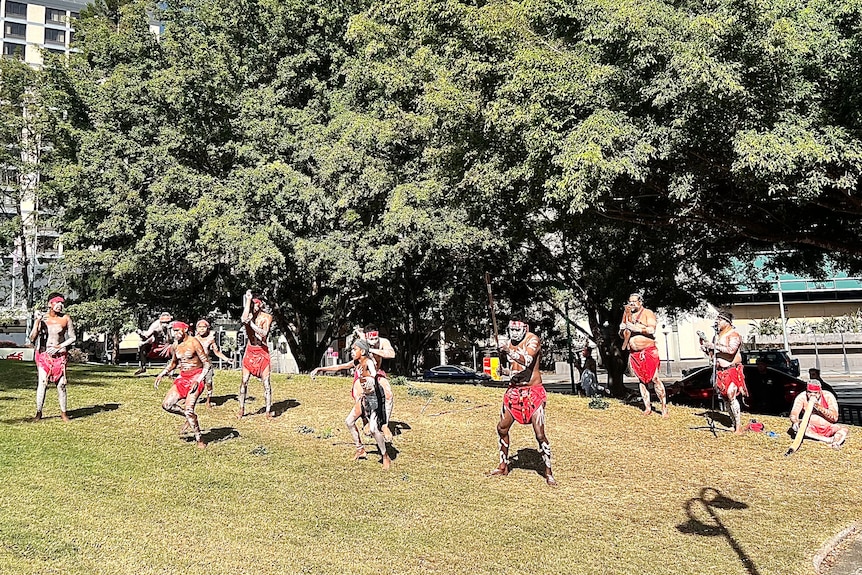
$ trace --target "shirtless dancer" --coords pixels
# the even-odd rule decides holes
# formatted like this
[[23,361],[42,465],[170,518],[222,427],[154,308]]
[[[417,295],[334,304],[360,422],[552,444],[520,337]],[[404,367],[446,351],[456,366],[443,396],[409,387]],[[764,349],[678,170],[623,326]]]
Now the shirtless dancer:
[[546,469],[545,476],[548,485],[555,486],[558,484],[552,475],[550,446],[545,433],[545,414],[546,394],[538,365],[541,357],[541,340],[537,335],[528,331],[528,325],[521,321],[512,320],[508,325],[509,342],[501,342],[499,349],[508,355],[509,368],[505,371],[511,375],[509,387],[504,396],[500,420],[496,426],[499,437],[500,462],[497,468],[491,471],[491,475],[509,475],[509,430],[514,422],[532,425]]
[[271,411],[272,397],[270,375],[271,371],[269,350],[267,340],[272,321],[272,315],[262,311],[263,303],[261,299],[254,298],[250,289],[245,294],[243,300],[243,312],[241,318],[247,337],[247,343],[242,364],[242,380],[239,392],[239,398],[240,408],[237,416],[240,420],[245,414],[245,403],[249,379],[252,375],[261,379],[264,387],[267,419],[274,417]]
[[629,363],[632,371],[638,378],[640,391],[644,404],[643,415],[651,415],[652,407],[648,386],[652,384],[661,403],[661,414],[664,418],[668,417],[668,412],[665,389],[658,373],[660,359],[655,340],[657,320],[653,311],[644,307],[642,295],[638,293],[633,293],[629,297],[624,321],[620,324],[620,332],[623,337],[628,334]]
[[359,333],[360,337],[368,342],[370,346],[370,356],[375,362],[378,375],[378,382],[383,390],[385,399],[385,403],[386,425],[383,426],[383,431],[386,442],[392,442],[392,432],[388,424],[391,420],[391,415],[394,402],[394,398],[391,386],[386,373],[382,367],[383,359],[391,359],[395,357],[395,351],[390,341],[386,338],[379,337],[379,332],[377,327],[373,324],[369,324]]
[[[211,331],[209,321],[202,319],[196,323],[196,330],[195,337],[201,344],[208,357],[211,351],[218,357],[227,362],[232,364],[232,360],[223,354],[215,340],[216,336],[215,332]],[[209,409],[212,407],[211,400],[213,392],[214,368],[207,373],[204,380],[207,392],[206,405]]]
[[72,320],[64,312],[64,297],[57,293],[51,293],[47,304],[49,309],[46,315],[39,310],[34,311],[34,325],[28,337],[35,347],[34,352],[38,375],[35,420],[40,420],[49,382],[56,383],[62,420],[68,423],[66,384],[67,348],[75,342],[76,337]]
[[170,323],[173,320],[171,314],[167,312],[162,312],[157,320],[152,323],[146,331],[136,330],[142,340],[138,347],[138,351],[139,369],[134,372],[134,375],[140,375],[146,372],[146,363],[147,359],[167,359],[171,357],[171,346]]
[[351,348],[352,361],[332,366],[314,368],[310,374],[312,380],[319,372],[334,372],[350,369],[354,369],[354,377],[352,391],[354,405],[344,422],[353,438],[356,449],[354,461],[368,456],[356,425],[360,417],[368,420],[371,433],[375,440],[382,458],[383,470],[389,470],[391,462],[386,449],[384,435],[380,428],[386,420],[382,388],[379,384],[376,362],[370,356],[371,349],[369,343],[362,339],[356,339]]
[[733,421],[736,434],[741,434],[745,431],[741,423],[741,410],[738,395],[749,396],[745,381],[740,350],[742,339],[732,324],[733,316],[730,312],[722,311],[717,314],[715,327],[717,334],[715,343],[701,340],[701,347],[710,357],[715,356],[716,368],[714,385],[727,403]]
[[[162,379],[179,365],[180,375],[174,381],[163,401],[162,408],[166,411],[183,417],[187,420],[182,429],[192,429],[194,433],[196,442],[199,449],[207,446],[202,440],[201,431],[195,409],[198,397],[204,388],[204,381],[207,374],[212,368],[209,358],[198,340],[189,334],[189,326],[183,322],[176,321],[171,324],[174,343],[170,362],[156,378],[154,384],[157,390]],[[185,400],[184,410],[178,404],[180,400]]]

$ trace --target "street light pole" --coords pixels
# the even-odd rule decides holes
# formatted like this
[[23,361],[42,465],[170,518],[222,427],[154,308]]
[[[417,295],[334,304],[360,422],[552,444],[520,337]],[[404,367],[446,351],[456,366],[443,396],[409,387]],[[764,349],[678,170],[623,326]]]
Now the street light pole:
[[668,337],[671,330],[667,328],[666,324],[662,324],[663,333],[665,337],[666,357],[666,368],[665,372],[667,377],[671,376],[671,363],[669,341]]
[[567,336],[568,354],[568,362],[570,370],[570,381],[573,395],[578,395],[578,391],[574,379],[574,369],[573,364],[574,358],[573,356],[571,330],[569,320],[569,305],[567,300],[565,303],[565,315]]

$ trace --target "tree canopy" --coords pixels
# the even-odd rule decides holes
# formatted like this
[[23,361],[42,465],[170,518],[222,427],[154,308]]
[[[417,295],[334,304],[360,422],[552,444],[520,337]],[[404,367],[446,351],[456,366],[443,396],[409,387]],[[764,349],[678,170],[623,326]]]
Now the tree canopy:
[[[331,341],[357,323],[376,322],[397,342],[402,371],[415,371],[428,344],[442,328],[473,341],[490,333],[482,272],[493,272],[501,313],[552,314],[551,300],[569,298],[589,317],[592,334],[609,354],[613,347],[603,323],[616,324],[628,292],[641,289],[655,308],[690,309],[704,299],[720,303],[738,280],[730,262],[750,262],[756,253],[771,252],[776,266],[817,271],[828,257],[849,270],[862,270],[860,214],[860,2],[719,0],[674,3],[655,0],[523,0],[519,2],[372,0],[336,2],[190,0],[153,5],[136,1],[93,4],[76,24],[76,52],[48,84],[58,91],[71,153],[42,194],[62,211],[66,265],[81,300],[112,299],[174,310],[176,314],[238,313],[240,294],[250,287],[265,296],[304,369],[313,366]],[[151,15],[165,24],[158,39],[148,29]]]

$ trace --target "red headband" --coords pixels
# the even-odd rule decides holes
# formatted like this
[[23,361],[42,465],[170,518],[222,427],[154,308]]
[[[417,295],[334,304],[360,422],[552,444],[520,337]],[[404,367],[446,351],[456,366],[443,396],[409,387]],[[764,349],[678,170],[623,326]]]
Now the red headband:
[[809,381],[807,384],[807,391],[814,392],[822,391],[822,386],[819,382],[815,381]]
[[48,303],[51,305],[58,302],[63,302],[66,300],[61,296],[55,296],[54,298],[50,299]]
[[378,331],[368,331],[370,332],[366,332],[365,335],[368,338],[372,338],[380,336]]
[[171,325],[172,330],[173,329],[180,329],[187,330],[189,329],[189,325],[181,321],[174,321]]
[[262,300],[257,298],[255,298],[251,300],[253,301],[251,302],[258,304],[262,304]]

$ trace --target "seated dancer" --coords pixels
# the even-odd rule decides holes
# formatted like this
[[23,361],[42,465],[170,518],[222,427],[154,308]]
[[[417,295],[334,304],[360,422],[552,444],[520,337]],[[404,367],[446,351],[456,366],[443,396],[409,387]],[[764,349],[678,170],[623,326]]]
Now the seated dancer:
[[[216,336],[215,332],[211,331],[209,321],[202,319],[196,323],[196,330],[195,337],[201,344],[208,357],[211,351],[218,357],[232,365],[232,360],[223,354],[215,340]],[[211,400],[214,387],[213,385],[215,368],[212,368],[205,377],[205,383],[207,392],[206,401],[207,408],[212,408]]]
[[162,312],[157,320],[152,323],[146,331],[136,330],[142,341],[140,343],[138,347],[138,353],[139,369],[134,372],[134,375],[139,375],[146,372],[146,361],[149,359],[163,359],[167,360],[171,355],[171,346],[170,323],[173,320],[171,314],[167,312]]
[[841,448],[850,430],[845,426],[837,424],[839,413],[837,400],[834,394],[822,388],[821,382],[815,379],[810,379],[807,385],[806,391],[797,395],[794,401],[790,414],[792,428],[795,432],[799,432],[800,417],[807,407],[809,402],[814,402],[814,407],[804,437],[821,441],[834,448]]
[[668,417],[668,412],[665,389],[658,374],[660,363],[660,359],[655,340],[657,321],[655,314],[652,310],[645,308],[642,295],[638,293],[633,293],[629,297],[624,320],[620,325],[620,332],[624,339],[623,349],[630,349],[629,362],[632,372],[638,378],[640,391],[644,404],[643,415],[651,415],[652,407],[648,386],[652,384],[661,403],[661,414],[664,418]]
[[[206,353],[198,340],[189,334],[189,327],[185,322],[176,321],[171,324],[174,342],[171,359],[168,364],[156,378],[154,384],[157,390],[162,379],[175,368],[179,365],[180,375],[174,381],[170,389],[163,400],[162,407],[165,411],[184,417],[186,421],[181,430],[181,434],[188,429],[193,429],[198,448],[203,448],[207,445],[203,442],[199,424],[195,409],[198,398],[204,388],[204,380],[212,366]],[[178,404],[181,400],[185,400],[184,410]]]
[[509,342],[500,342],[499,350],[507,354],[510,367],[503,372],[511,375],[508,388],[504,396],[500,419],[497,425],[499,440],[500,462],[497,468],[491,471],[491,475],[508,475],[510,462],[509,457],[509,430],[514,422],[532,425],[542,458],[545,465],[545,477],[548,485],[554,486],[558,484],[553,476],[551,466],[551,451],[545,432],[545,414],[546,392],[543,386],[539,365],[541,354],[541,340],[537,335],[528,331],[528,325],[522,321],[512,320],[508,325]]
[[61,417],[64,422],[68,422],[66,385],[67,381],[66,370],[68,356],[67,349],[77,340],[72,320],[64,312],[64,297],[57,293],[51,293],[48,302],[48,313],[44,314],[39,310],[34,311],[34,323],[29,338],[35,347],[34,354],[38,377],[37,384],[35,421],[41,419],[48,383],[53,383],[57,386]]
[[386,443],[381,428],[386,422],[386,416],[384,406],[383,390],[379,384],[375,361],[370,358],[370,346],[364,339],[356,339],[351,347],[352,361],[331,366],[315,368],[310,374],[313,379],[319,372],[334,372],[350,369],[354,369],[354,377],[352,391],[354,405],[344,422],[352,434],[356,449],[354,460],[367,457],[356,423],[361,417],[368,420],[371,433],[375,440],[382,458],[383,469],[388,470],[392,464],[386,449]]
[[241,419],[245,413],[245,403],[249,379],[253,376],[260,378],[264,386],[265,398],[265,412],[267,418],[272,418],[272,394],[270,377],[271,373],[270,357],[267,340],[272,321],[272,315],[263,311],[263,300],[252,297],[252,293],[249,289],[245,294],[243,300],[243,312],[241,318],[246,334],[247,342],[242,364],[242,379],[238,397],[240,405],[237,417]]
[[[391,385],[386,373],[383,368],[383,363],[385,359],[391,359],[395,357],[395,351],[389,339],[380,337],[377,326],[370,324],[365,326],[362,330],[357,329],[357,334],[361,339],[365,339],[370,344],[370,356],[375,362],[378,375],[378,381],[383,390],[385,399],[385,404],[386,422],[391,421],[391,415],[394,402],[394,398]],[[392,433],[388,424],[383,426],[384,439],[388,442],[392,442]]]
[[749,393],[745,381],[740,350],[742,340],[740,335],[732,324],[733,314],[728,311],[722,311],[717,314],[715,328],[717,333],[715,343],[701,340],[701,347],[710,357],[714,357],[716,366],[714,386],[727,404],[734,423],[735,433],[740,434],[744,433],[744,429],[741,423],[741,409],[738,396],[748,397]]

